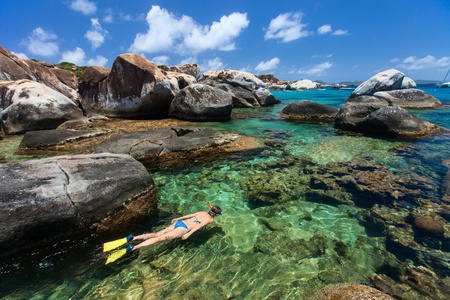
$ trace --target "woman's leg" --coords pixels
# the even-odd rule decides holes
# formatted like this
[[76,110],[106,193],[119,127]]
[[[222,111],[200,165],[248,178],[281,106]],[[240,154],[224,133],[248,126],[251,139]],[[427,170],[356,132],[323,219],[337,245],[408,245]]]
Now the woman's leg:
[[135,246],[133,249],[134,250],[152,245],[159,242],[164,241],[170,240],[182,237],[183,235],[187,233],[185,228],[181,227],[179,227],[175,229],[174,230],[172,225],[172,230],[156,237],[148,239],[145,241]]
[[174,225],[170,225],[170,226],[160,231],[155,233],[151,233],[139,235],[134,237],[133,239],[136,240],[144,239],[144,240],[152,238],[163,235],[164,234],[173,230],[174,230]]

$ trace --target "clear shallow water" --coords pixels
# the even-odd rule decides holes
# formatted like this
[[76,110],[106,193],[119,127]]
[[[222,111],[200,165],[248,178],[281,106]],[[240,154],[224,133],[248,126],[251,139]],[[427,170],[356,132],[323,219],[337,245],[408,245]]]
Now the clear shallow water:
[[[0,264],[0,297],[7,299],[196,299],[296,299],[326,284],[341,282],[368,283],[368,276],[387,265],[392,266],[415,262],[397,257],[386,249],[385,236],[380,230],[369,228],[360,220],[366,209],[352,205],[323,201],[295,188],[308,186],[297,169],[270,167],[275,163],[294,156],[312,162],[316,169],[331,162],[369,161],[393,170],[409,170],[432,179],[440,186],[447,171],[441,161],[450,157],[449,136],[442,136],[412,141],[390,140],[345,134],[335,131],[331,123],[305,123],[284,121],[279,116],[279,112],[290,102],[306,99],[340,108],[351,91],[327,91],[275,92],[275,96],[282,99],[282,104],[270,108],[254,109],[235,109],[232,121],[221,123],[202,124],[217,129],[233,131],[275,141],[283,147],[268,148],[261,152],[239,153],[208,163],[194,163],[170,169],[149,169],[158,189],[160,215],[145,223],[133,224],[112,236],[89,236],[59,242],[52,246]],[[162,229],[174,217],[207,209],[206,200],[223,208],[224,214],[213,224],[184,241],[177,240],[159,244],[129,255],[111,265],[103,266],[106,256],[101,251],[102,243],[131,233],[138,234]],[[450,90],[419,87],[440,99],[446,105],[438,110],[414,112],[420,117],[450,129],[449,104]],[[278,200],[271,203],[252,200],[251,192],[258,188],[264,189],[265,182],[257,182],[267,173],[271,174],[270,187],[283,192]],[[20,142],[19,138],[12,138],[8,147],[15,148]],[[431,200],[440,197],[438,193],[427,195]],[[342,195],[350,198],[356,195]]]

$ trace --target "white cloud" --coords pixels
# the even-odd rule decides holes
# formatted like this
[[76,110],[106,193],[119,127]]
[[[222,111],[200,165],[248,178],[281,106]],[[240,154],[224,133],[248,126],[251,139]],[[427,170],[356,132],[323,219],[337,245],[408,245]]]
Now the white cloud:
[[334,54],[330,54],[326,55],[326,58],[330,58],[333,57]]
[[85,53],[81,48],[77,47],[76,48],[74,51],[69,51],[63,52],[62,57],[60,62],[70,62],[75,64],[79,66],[83,66],[85,63]]
[[108,32],[102,28],[98,20],[98,18],[92,18],[91,21],[91,29],[86,32],[85,37],[91,43],[92,49],[96,49],[97,48],[103,44],[105,40],[105,36],[106,36]]
[[157,65],[163,65],[167,64],[167,63],[169,60],[169,56],[164,56],[164,55],[162,56],[158,56],[153,58],[152,61]]
[[274,19],[272,19],[268,28],[265,35],[265,39],[280,39],[284,43],[292,41],[302,37],[304,37],[313,34],[307,31],[303,31],[303,29],[306,25],[301,23],[301,19],[303,15],[300,11],[296,13],[289,13],[281,14]]
[[222,16],[219,22],[215,22],[210,26],[196,26],[190,35],[185,38],[185,45],[194,52],[201,52],[209,49],[214,50],[230,51],[236,48],[233,40],[240,35],[241,31],[248,26],[249,22],[246,14],[238,13],[234,12],[228,16]]
[[402,64],[397,65],[401,68],[402,68],[410,70],[415,70],[431,68],[438,67],[446,67],[450,66],[450,57],[443,57],[439,59],[438,59],[431,55],[427,55],[427,56],[418,59],[416,56],[411,56],[403,60]]
[[266,71],[275,69],[280,62],[280,58],[276,57],[266,62],[261,61],[255,68],[256,71]]
[[205,61],[200,65],[200,69],[207,71],[214,71],[224,69],[225,65],[221,62],[220,58],[217,57],[211,60]]
[[78,11],[86,15],[92,14],[96,12],[97,8],[95,3],[88,0],[75,0],[71,2],[70,7],[72,9],[76,11]]
[[149,53],[163,51],[168,51],[180,53],[196,53],[208,50],[216,50],[227,51],[234,50],[236,47],[233,41],[249,23],[246,14],[237,13],[233,13],[228,16],[223,16],[219,22],[214,22],[211,26],[198,24],[190,17],[185,15],[178,17],[165,9],[162,9],[158,6],[152,6],[146,17],[149,27],[147,33],[138,33],[129,50],[133,52],[142,52]]
[[308,69],[302,69],[297,72],[297,73],[302,74],[309,76],[317,76],[324,75],[327,70],[334,66],[334,64],[329,62],[325,62],[325,63],[315,65],[312,67]]
[[113,12],[111,8],[110,8],[106,10],[106,14],[103,18],[102,21],[108,23],[113,23],[114,21]]
[[332,33],[332,35],[336,35],[338,36],[342,35],[346,35],[348,34],[348,30],[343,30],[340,29],[336,30],[336,31]]
[[70,62],[75,64],[79,66],[92,66],[94,65],[103,67],[107,64],[108,60],[108,59],[100,55],[98,55],[94,58],[93,58],[86,60],[86,55],[83,49],[76,47],[77,48],[73,51],[67,51],[63,53],[60,62]]
[[92,58],[87,61],[87,65],[90,66],[98,66],[105,67],[108,61],[108,59],[103,56],[97,54],[95,58]]
[[27,55],[23,53],[16,53],[12,51],[11,52],[11,53],[22,59],[29,59]]
[[25,41],[22,42],[22,44],[26,45],[28,50],[33,54],[47,57],[52,56],[58,53],[59,49],[58,45],[56,41],[58,37],[54,34],[39,27],[33,30],[32,34],[27,37]]
[[324,34],[328,33],[332,31],[331,25],[327,24],[326,24],[322,26],[317,29],[318,33],[320,34]]

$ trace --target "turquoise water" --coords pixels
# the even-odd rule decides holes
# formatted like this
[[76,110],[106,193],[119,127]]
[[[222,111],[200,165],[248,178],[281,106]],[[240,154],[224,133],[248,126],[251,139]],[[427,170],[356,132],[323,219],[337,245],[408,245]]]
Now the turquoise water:
[[[394,173],[408,172],[431,179],[434,184],[420,199],[438,201],[442,195],[442,182],[447,171],[441,160],[450,158],[449,135],[414,140],[381,139],[335,131],[332,123],[306,123],[285,121],[279,117],[279,112],[290,102],[306,99],[340,108],[351,91],[338,90],[273,93],[283,102],[273,107],[256,109],[235,109],[230,122],[201,124],[217,129],[231,131],[274,141],[277,146],[227,156],[208,163],[190,162],[175,168],[154,167],[149,170],[157,185],[160,215],[143,223],[133,224],[119,232],[106,236],[87,236],[61,241],[44,249],[0,263],[0,297],[7,299],[228,299],[298,299],[327,284],[343,282],[369,283],[368,276],[376,272],[394,276],[385,270],[400,269],[407,264],[422,264],[444,276],[450,272],[418,260],[387,245],[385,232],[380,228],[368,225],[364,218],[370,208],[355,204],[357,199],[368,197],[365,192],[351,189],[329,189],[311,179],[311,172],[317,172],[325,182],[329,172],[340,172],[340,168],[356,162],[367,162]],[[138,234],[162,229],[175,217],[207,209],[206,199],[212,204],[221,206],[224,212],[213,224],[192,236],[187,241],[176,240],[156,245],[132,254],[111,265],[104,266],[106,255],[101,252],[102,243],[131,233]],[[450,89],[435,89],[431,86],[420,87],[445,103],[441,109],[415,112],[419,117],[450,129]],[[408,199],[399,204],[415,208],[418,203]],[[19,141],[12,140],[9,147],[14,147]]]

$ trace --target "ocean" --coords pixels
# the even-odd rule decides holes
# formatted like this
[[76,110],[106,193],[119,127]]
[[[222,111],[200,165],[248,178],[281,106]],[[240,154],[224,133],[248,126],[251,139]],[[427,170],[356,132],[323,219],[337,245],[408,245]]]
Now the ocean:
[[[211,161],[197,160],[172,168],[157,167],[148,169],[157,187],[160,215],[139,224],[133,224],[113,234],[100,236],[94,235],[62,240],[31,253],[0,262],[0,298],[6,299],[299,299],[328,284],[350,282],[371,285],[370,275],[374,273],[385,275],[395,280],[410,266],[424,266],[443,278],[450,275],[450,256],[448,242],[443,239],[415,236],[408,231],[411,215],[432,213],[433,206],[426,203],[441,203],[447,169],[443,162],[450,157],[450,134],[411,140],[375,137],[335,130],[331,122],[291,122],[278,117],[281,110],[289,103],[300,100],[309,100],[339,108],[345,105],[350,90],[319,90],[315,91],[281,91],[272,93],[283,102],[272,107],[233,110],[232,121],[199,124],[219,130],[235,132],[271,141],[270,145],[262,150],[237,153]],[[158,244],[127,255],[115,263],[105,266],[106,255],[102,251],[102,243],[131,233],[136,235],[163,229],[175,217],[208,209],[207,201],[224,209],[215,222],[184,241],[175,240]],[[432,85],[417,86],[439,99],[444,105],[438,109],[413,111],[417,116],[450,130],[450,89],[437,89]],[[3,141],[2,146],[8,160],[20,160],[39,157],[17,156],[14,151],[21,139],[17,136]],[[401,240],[413,240],[418,246],[403,248]],[[390,231],[387,223],[400,231]],[[391,193],[394,188],[400,193]]]

